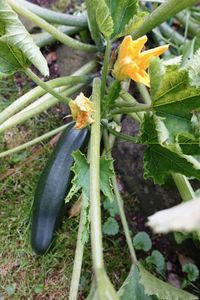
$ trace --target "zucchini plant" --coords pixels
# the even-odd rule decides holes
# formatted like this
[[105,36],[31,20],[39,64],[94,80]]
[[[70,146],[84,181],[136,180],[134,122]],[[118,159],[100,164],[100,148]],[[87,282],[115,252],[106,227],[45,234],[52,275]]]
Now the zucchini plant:
[[[64,125],[35,139],[17,147],[0,153],[0,158],[29,147],[61,131],[65,130],[45,169],[38,186],[33,210],[32,245],[37,253],[45,253],[51,242],[54,231],[62,213],[64,202],[68,203],[72,197],[79,195],[81,199],[81,207],[80,220],[69,299],[77,299],[84,248],[91,238],[91,251],[94,275],[90,293],[87,298],[103,300],[110,299],[173,299],[182,300],[198,299],[195,295],[169,285],[152,274],[138,261],[124,211],[123,202],[119,191],[111,152],[115,139],[124,140],[132,143],[145,145],[144,164],[144,178],[150,178],[157,184],[163,185],[168,175],[172,176],[183,201],[189,201],[182,204],[181,210],[187,217],[187,222],[183,220],[178,208],[172,208],[168,211],[160,212],[149,218],[149,224],[158,232],[176,231],[184,230],[188,232],[192,231],[199,240],[199,213],[197,209],[193,220],[192,214],[199,205],[198,193],[192,189],[190,178],[200,179],[199,145],[200,137],[199,123],[200,97],[200,51],[196,42],[190,39],[195,30],[194,21],[186,26],[185,38],[178,33],[170,45],[163,43],[169,33],[168,20],[185,9],[189,9],[198,2],[194,0],[141,1],[137,0],[85,0],[86,13],[76,16],[67,15],[41,8],[24,0],[0,0],[0,74],[5,77],[18,72],[23,72],[35,82],[37,87],[22,96],[0,112],[0,133],[41,113],[59,102],[69,105],[72,117],[76,123],[74,127]],[[111,202],[116,201],[131,259],[130,273],[118,292],[113,286],[106,272],[103,250],[101,208],[103,196]],[[69,76],[47,81],[40,79],[30,68],[32,63],[46,78],[49,74],[48,65],[39,48],[56,40],[74,49],[96,54],[96,59],[92,60]],[[120,132],[122,114],[127,114],[139,124],[140,131],[137,136],[126,135]],[[25,17],[45,31],[36,36],[31,36],[20,21],[18,15]],[[94,43],[87,44],[68,36],[87,27]],[[158,47],[143,51],[148,39],[147,34],[152,32],[156,33]],[[79,91],[92,82],[92,94],[87,97],[81,92],[74,100],[70,97]],[[88,129],[90,133],[87,157],[82,153],[80,149],[84,142]],[[136,83],[133,87],[141,92],[143,103],[137,98],[130,88],[131,80]],[[184,40],[188,44],[181,56],[177,54],[178,46]],[[102,57],[102,69],[97,63]],[[159,58],[163,53],[164,59]]]

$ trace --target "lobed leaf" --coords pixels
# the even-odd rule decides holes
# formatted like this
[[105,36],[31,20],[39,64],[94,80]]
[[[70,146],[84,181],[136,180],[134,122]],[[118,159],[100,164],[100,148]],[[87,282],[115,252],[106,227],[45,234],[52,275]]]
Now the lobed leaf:
[[105,0],[95,0],[94,3],[95,1],[94,5],[96,6],[96,20],[99,27],[99,30],[102,32],[106,39],[109,39],[111,36],[113,32],[113,21],[108,7]]
[[141,266],[143,265],[139,264],[140,277],[140,281],[139,282],[144,286],[145,292],[148,295],[155,295],[161,300],[196,300],[199,298],[181,289],[179,289],[169,284],[164,282],[153,275],[146,270]]
[[109,9],[113,22],[113,30],[112,37],[117,37],[123,35],[122,33],[124,32],[127,25],[129,24],[129,28],[131,28],[130,21],[132,25],[134,16],[137,12],[138,8],[138,0],[106,0],[107,5]]
[[185,155],[182,151],[181,147],[177,144],[169,144],[167,143],[169,135],[166,127],[161,119],[155,115],[151,116],[146,113],[144,120],[142,131],[142,142],[148,145],[145,151],[144,160],[144,178],[153,177],[154,183],[163,184],[166,176],[173,172],[182,174],[188,177],[194,177],[200,180],[200,163],[196,159],[189,155]]
[[40,50],[38,46],[36,46],[31,37],[19,19],[17,15],[6,2],[5,0],[0,0],[0,56],[0,65],[1,63],[0,71],[8,75],[12,74],[18,70],[25,69],[31,63],[45,76],[49,76],[49,71],[47,63]]
[[118,294],[121,300],[149,300],[153,299],[149,296],[145,294],[143,285],[140,283],[139,282],[140,277],[139,276],[139,271],[137,267],[133,266],[132,266],[129,274],[118,292]]

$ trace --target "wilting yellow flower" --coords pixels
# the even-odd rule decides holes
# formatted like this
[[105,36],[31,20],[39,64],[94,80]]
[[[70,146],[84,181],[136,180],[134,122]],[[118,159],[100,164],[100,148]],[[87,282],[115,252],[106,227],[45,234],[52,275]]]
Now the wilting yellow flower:
[[164,53],[168,49],[169,45],[164,45],[156,48],[141,52],[142,49],[147,41],[147,35],[143,36],[134,41],[130,35],[125,37],[120,46],[117,60],[114,66],[113,74],[117,80],[121,81],[126,79],[130,78],[135,81],[143,84],[149,87],[150,85],[150,80],[149,76],[146,71],[149,66],[151,59],[160,55]]
[[94,122],[94,121],[91,116],[94,110],[92,108],[92,102],[86,97],[85,97],[83,93],[79,93],[81,94],[77,96],[75,100],[71,100],[69,103],[69,106],[71,110],[72,116],[73,118],[76,122],[75,128],[77,129],[81,129]]

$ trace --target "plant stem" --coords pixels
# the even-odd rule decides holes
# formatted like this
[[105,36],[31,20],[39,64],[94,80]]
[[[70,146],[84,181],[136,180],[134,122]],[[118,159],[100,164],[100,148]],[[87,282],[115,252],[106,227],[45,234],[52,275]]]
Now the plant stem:
[[[0,126],[0,133],[4,132],[10,128],[15,126],[39,114],[43,112],[54,105],[58,103],[58,99],[49,95],[50,94],[46,94],[35,102],[36,103],[33,103],[22,111],[10,118],[2,124]],[[69,96],[80,90],[84,85],[85,84],[78,84],[72,87],[68,87],[68,89],[63,91],[62,94],[66,96]]]
[[59,24],[72,26],[83,27],[87,27],[88,25],[87,21],[87,17],[86,13],[82,13],[82,14],[77,16],[75,15],[71,15],[50,10],[51,9],[44,8],[38,5],[36,5],[27,1],[21,0],[17,0],[17,1],[21,6],[26,8],[40,17],[51,23],[55,24]]
[[48,93],[49,93],[60,101],[64,103],[64,104],[68,104],[69,100],[70,99],[65,98],[56,91],[49,85],[45,82],[40,79],[36,74],[31,71],[32,70],[28,68],[25,70],[24,71],[28,77],[30,77],[37,85],[41,87]]
[[91,127],[90,152],[90,203],[91,225],[91,236],[92,248],[93,264],[95,273],[98,277],[98,273],[104,268],[103,255],[102,233],[101,224],[101,217],[100,194],[100,141],[101,137],[100,122],[101,110],[100,106],[101,92],[101,82],[99,78],[95,78],[93,82],[93,90],[92,97],[94,108],[94,122]]
[[69,300],[73,300],[77,299],[78,291],[79,284],[80,280],[81,271],[83,258],[84,248],[85,243],[82,238],[83,233],[84,229],[84,222],[85,218],[84,213],[84,206],[82,205],[80,217],[78,233],[76,246],[75,255],[74,261],[73,270],[70,288],[69,296]]
[[[56,40],[52,35],[47,32],[42,32],[40,33],[36,33],[31,35],[36,45],[41,48],[47,45],[49,45],[55,42]],[[70,35],[72,35],[79,32],[80,30],[80,28],[78,27],[72,27],[61,25],[63,26],[58,26],[57,29],[65,34]]]
[[148,105],[150,104],[140,104],[138,103],[137,105],[133,105],[128,103],[120,103],[115,105],[121,108],[112,109],[110,112],[112,114],[126,114],[134,112],[147,111],[149,111],[151,108],[152,107]]
[[172,176],[180,194],[183,201],[187,201],[195,198],[195,193],[189,181],[184,175],[176,173],[172,173]]
[[142,24],[141,26],[134,31],[132,35],[134,39],[138,38],[146,34],[156,27],[162,23],[166,21],[171,17],[175,15],[182,10],[190,6],[194,5],[197,1],[197,0],[167,0],[162,4],[149,15]]
[[189,21],[187,24],[186,18],[186,14],[185,12],[181,12],[176,15],[176,19],[184,26],[186,26],[188,23],[188,31],[192,33],[193,35],[198,36],[200,35],[199,30],[199,25],[194,23],[195,22]]
[[[21,109],[22,109],[29,104],[39,97],[40,97],[46,93],[44,89],[39,86],[37,86],[19,98],[11,104],[0,113],[0,124],[1,124]],[[51,80],[45,83],[52,88],[53,88],[70,85],[75,84],[79,82],[87,82],[90,77],[88,76],[65,76],[67,77],[62,77]]]
[[[124,232],[131,256],[132,261],[133,265],[136,265],[137,263],[137,259],[136,255],[131,238],[128,225],[125,214],[123,205],[123,201],[119,192],[116,176],[113,176],[111,180],[112,182],[114,192],[117,202],[119,210],[121,221],[123,226]],[[112,159],[111,152],[110,154],[111,149],[111,145],[110,145],[108,136],[106,131],[104,130],[103,136],[104,138],[104,144],[106,151],[108,157]]]
[[18,14],[23,16],[31,21],[35,24],[37,25],[44,30],[48,32],[57,39],[57,40],[71,48],[83,51],[90,52],[95,52],[98,50],[95,46],[82,43],[76,40],[69,37],[62,32],[60,31],[52,25],[47,22],[38,16],[28,10],[17,3],[13,0],[7,0],[8,3]]
[[102,75],[101,79],[102,77],[101,92],[101,99],[103,99],[105,94],[106,83],[107,79],[109,63],[111,48],[112,44],[110,40],[108,40],[107,43],[105,52],[103,66],[102,71]]
[[139,91],[143,99],[145,104],[150,106],[152,102],[150,95],[147,88],[146,87],[146,86],[140,83],[138,83],[136,84]]
[[126,135],[116,131],[110,127],[109,128],[108,124],[103,121],[101,121],[102,123],[109,132],[114,136],[115,136],[120,139],[123,140],[131,142],[135,144],[140,144],[140,137],[137,137]]
[[63,125],[51,131],[46,133],[41,136],[34,139],[28,142],[11,149],[8,150],[0,153],[0,158],[4,157],[28,148],[29,147],[41,142],[42,141],[53,136],[62,131],[69,125],[67,124],[65,125]]
[[188,39],[186,39],[180,34],[176,31],[172,29],[173,28],[166,23],[164,23],[160,25],[159,28],[162,34],[166,37],[170,39],[170,42],[172,42],[179,46],[184,44],[184,43],[188,41]]

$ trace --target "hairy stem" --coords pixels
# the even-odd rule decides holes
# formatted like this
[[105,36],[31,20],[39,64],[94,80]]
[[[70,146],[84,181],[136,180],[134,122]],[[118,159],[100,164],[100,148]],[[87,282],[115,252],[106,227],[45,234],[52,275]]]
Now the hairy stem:
[[187,201],[195,198],[195,194],[193,189],[189,181],[184,175],[176,173],[172,173],[172,176],[180,194],[183,201]]
[[21,6],[26,8],[40,17],[51,23],[55,24],[59,24],[73,26],[82,27],[86,27],[88,26],[86,13],[82,13],[81,15],[71,15],[64,13],[57,12],[34,4],[24,0],[17,0],[17,1]]
[[[117,201],[118,206],[121,220],[125,235],[127,244],[130,252],[133,265],[136,265],[137,263],[137,259],[136,255],[131,238],[129,229],[125,214],[123,205],[123,201],[119,192],[118,186],[117,183],[116,176],[113,176],[111,180],[112,180],[113,189],[114,191],[115,197]],[[108,158],[112,158],[111,153],[111,145],[110,145],[108,136],[106,131],[104,130],[103,136],[104,138],[104,144]]]
[[[49,45],[55,42],[56,40],[52,35],[47,32],[42,32],[40,33],[35,33],[31,35],[36,45],[41,48],[47,45]],[[72,35],[77,33],[81,30],[80,29],[79,27],[73,27],[61,25],[62,26],[58,26],[57,29],[65,34],[70,35]]]
[[51,131],[46,133],[41,136],[34,139],[28,142],[11,149],[8,150],[0,153],[0,158],[4,157],[28,148],[36,144],[41,142],[42,141],[51,137],[64,130],[68,125],[68,124],[64,125],[63,125]]
[[149,111],[151,108],[152,107],[148,104],[140,104],[138,103],[137,105],[133,104],[125,103],[120,103],[115,105],[119,108],[114,109],[110,110],[111,114],[126,114],[134,112]]
[[[23,109],[23,108],[31,103],[39,97],[40,97],[46,93],[46,90],[39,86],[37,86],[16,100],[6,108],[0,113],[0,124],[1,124],[21,109]],[[62,77],[51,80],[45,83],[52,88],[58,88],[58,87],[70,85],[75,84],[81,82],[86,82],[88,81],[90,77],[88,76],[65,76],[67,77]]]
[[105,94],[106,83],[107,79],[109,63],[111,48],[112,44],[110,40],[108,40],[107,43],[104,59],[102,71],[102,76],[101,93],[101,98],[102,100]]
[[90,203],[91,225],[91,236],[92,248],[93,264],[96,276],[100,270],[104,268],[103,255],[102,233],[101,224],[101,217],[100,194],[100,141],[101,137],[100,122],[101,111],[100,104],[101,81],[96,77],[93,82],[93,89],[92,98],[94,106],[94,122],[91,127],[90,153]]
[[57,39],[57,40],[71,48],[88,52],[95,52],[98,50],[95,46],[82,43],[76,40],[71,38],[60,31],[55,27],[44,20],[30,11],[23,7],[15,1],[13,0],[7,0],[8,3],[18,14],[23,16],[31,21],[35,24],[37,25],[44,30],[48,32]]
[[[4,132],[4,131],[21,123],[41,113],[58,103],[58,99],[53,97],[49,97],[49,94],[46,94],[35,102],[26,108],[22,111],[18,113],[0,125],[0,133]],[[68,89],[63,91],[62,94],[66,96],[66,97],[72,95],[76,92],[80,90],[84,85],[85,84],[78,84],[72,87],[68,87]]]
[[77,299],[79,283],[80,279],[82,265],[84,249],[84,245],[85,243],[82,238],[83,234],[84,226],[85,215],[84,217],[84,209],[83,204],[81,210],[80,219],[78,233],[77,241],[76,245],[75,256],[74,261],[73,270],[70,288],[69,296],[69,300],[73,300]]
[[152,102],[151,99],[149,92],[146,86],[140,83],[137,83],[137,87],[143,99],[145,104],[150,106]]
[[164,22],[168,20],[168,19],[184,9],[197,3],[197,0],[167,0],[162,4],[149,15],[138,29],[135,30],[132,35],[135,39],[146,34],[159,25]]
[[23,72],[25,72],[27,76],[31,78],[36,84],[42,88],[48,93],[49,93],[60,101],[64,103],[64,104],[68,104],[69,100],[70,99],[65,98],[61,95],[49,85],[45,82],[40,79],[36,74],[31,71],[32,70],[28,68]]

